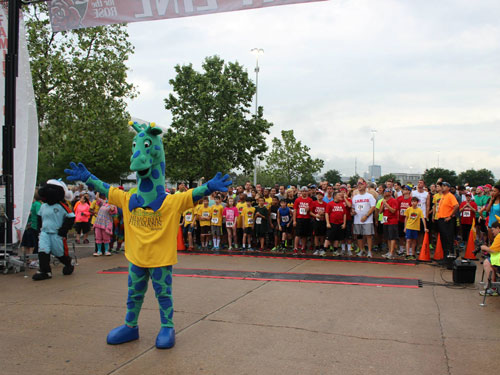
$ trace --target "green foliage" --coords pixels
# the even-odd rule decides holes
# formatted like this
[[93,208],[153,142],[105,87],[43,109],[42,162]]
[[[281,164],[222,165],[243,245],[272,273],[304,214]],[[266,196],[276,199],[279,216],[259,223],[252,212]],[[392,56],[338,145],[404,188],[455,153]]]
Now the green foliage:
[[456,186],[458,182],[458,178],[455,171],[441,168],[433,168],[429,169],[426,169],[423,176],[424,181],[427,186],[437,182],[439,178],[442,178],[442,181],[448,182],[451,186]]
[[332,184],[343,181],[341,179],[341,173],[337,170],[333,169],[326,172],[323,177],[323,180],[325,180]]
[[391,173],[389,174],[383,175],[377,180],[377,184],[383,184],[387,181],[391,179],[394,181],[392,182],[396,182],[397,179],[395,175]]
[[134,49],[127,39],[128,35],[125,25],[117,25],[90,28],[58,33],[53,33],[50,28],[46,4],[31,5],[29,11],[25,13],[28,45],[40,129],[38,181],[44,181],[50,178],[64,176],[63,169],[67,168],[69,161],[80,161],[86,164],[87,168],[102,179],[111,182],[119,181],[120,176],[129,170],[129,163],[132,134],[128,129],[128,117],[125,100],[134,96],[134,87],[127,83],[127,68],[125,64]]
[[292,130],[283,130],[281,133],[281,140],[275,137],[272,141],[272,148],[270,152],[266,157],[266,170],[270,175],[274,176],[274,181],[281,182],[288,184],[298,184],[303,185],[316,181],[314,175],[320,171],[324,164],[324,161],[318,158],[314,159],[309,155],[310,147],[303,145],[301,141],[297,141]]
[[164,139],[166,158],[166,174],[168,178],[192,181],[202,177],[209,179],[218,171],[226,172],[232,169],[241,169],[248,171],[253,168],[255,156],[264,153],[267,149],[265,142],[265,134],[269,134],[271,123],[263,119],[263,109],[259,106],[257,118],[250,111],[255,90],[255,85],[249,78],[248,74],[239,63],[226,62],[218,56],[207,57],[202,65],[203,72],[197,72],[191,64],[175,67],[176,75],[175,79],[170,80],[174,93],[165,99],[166,107],[173,114],[172,123]]
[[471,186],[478,186],[488,184],[494,184],[495,180],[492,171],[483,168],[479,170],[470,169],[463,172],[459,174],[458,179],[459,183],[462,184],[468,183],[470,187]]
[[348,182],[348,184],[352,186],[356,186],[359,178],[361,177],[357,174],[356,174],[352,176],[351,176]]

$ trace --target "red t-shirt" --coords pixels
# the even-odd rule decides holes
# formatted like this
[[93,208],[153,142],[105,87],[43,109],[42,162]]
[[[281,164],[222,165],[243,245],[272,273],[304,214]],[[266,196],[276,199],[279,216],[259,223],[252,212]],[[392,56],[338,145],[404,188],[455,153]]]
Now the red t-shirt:
[[295,200],[294,205],[294,209],[296,212],[296,218],[299,219],[310,219],[309,211],[312,205],[313,201],[310,197],[305,198],[299,197]]
[[[311,212],[317,215],[317,214],[324,214],[326,209],[327,204],[323,201],[320,201],[316,200],[318,201],[313,201],[311,205]],[[320,219],[315,218],[315,220],[322,221],[326,220],[324,215],[322,215]]]
[[390,198],[390,199],[386,201],[389,206],[394,209],[396,210],[393,214],[389,209],[384,209],[383,212],[383,221],[385,225],[391,225],[398,224],[398,219],[399,215],[398,208],[399,210],[399,205],[397,200],[393,198]]
[[[461,218],[460,223],[461,221],[461,224],[471,225],[473,222],[474,217],[475,219],[475,215],[469,207],[466,207],[460,214]],[[477,205],[474,201],[471,201],[470,204],[477,212]],[[460,204],[460,209],[461,209],[468,203],[465,201]]]
[[[346,201],[342,201],[343,204],[346,212],[346,221],[350,221],[352,220],[351,209],[351,208],[347,206],[345,202]],[[351,203],[351,207],[352,207],[352,200],[349,198],[347,198],[347,201]]]
[[338,202],[332,201],[327,204],[326,210],[326,214],[330,215],[329,216],[329,220],[330,224],[343,224],[344,222],[344,215],[346,212],[345,207],[345,203],[343,202]]
[[404,223],[405,221],[405,215],[406,209],[410,207],[411,205],[411,201],[412,197],[411,196],[407,199],[404,198],[404,196],[401,196],[397,198],[397,199],[399,207],[399,222]]

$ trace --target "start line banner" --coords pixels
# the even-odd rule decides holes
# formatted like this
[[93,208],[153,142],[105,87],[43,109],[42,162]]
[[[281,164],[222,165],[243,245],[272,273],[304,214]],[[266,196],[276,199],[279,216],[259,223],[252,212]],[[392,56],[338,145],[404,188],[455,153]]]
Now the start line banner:
[[53,32],[119,23],[125,23],[194,16],[209,14],[267,7],[273,6],[322,1],[326,0],[53,0],[48,2],[50,18]]

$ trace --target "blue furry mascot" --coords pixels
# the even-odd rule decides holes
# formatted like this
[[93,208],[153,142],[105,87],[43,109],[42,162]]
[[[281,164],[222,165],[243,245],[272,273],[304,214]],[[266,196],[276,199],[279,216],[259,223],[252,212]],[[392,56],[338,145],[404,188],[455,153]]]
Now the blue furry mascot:
[[215,191],[226,191],[231,182],[228,175],[222,176],[220,172],[211,180],[201,186],[183,193],[167,196],[165,192],[165,156],[161,136],[162,130],[153,123],[149,124],[130,123],[137,134],[133,141],[130,169],[136,172],[138,188],[136,193],[128,193],[103,182],[89,172],[83,164],[70,163],[71,169],[64,170],[70,181],[80,180],[107,196],[109,203],[123,209],[125,236],[125,255],[129,263],[127,311],[125,318],[125,324],[110,331],[107,337],[107,344],[122,344],[139,338],[138,319],[150,278],[159,303],[161,327],[155,343],[158,349],[167,349],[175,346],[175,333],[173,321],[172,276],[172,265],[177,264],[177,233],[182,212],[194,206],[194,202]]

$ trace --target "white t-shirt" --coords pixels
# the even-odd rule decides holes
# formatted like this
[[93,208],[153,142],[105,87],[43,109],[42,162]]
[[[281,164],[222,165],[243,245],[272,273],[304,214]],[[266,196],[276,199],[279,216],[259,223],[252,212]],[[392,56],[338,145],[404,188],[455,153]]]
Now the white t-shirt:
[[427,211],[427,198],[429,193],[426,191],[421,192],[421,193],[417,190],[413,190],[411,195],[413,196],[411,197],[416,197],[420,200],[419,201],[417,206],[422,209],[423,214],[424,218],[425,218],[427,214],[426,209]]
[[355,212],[353,224],[373,224],[373,215],[370,215],[365,222],[361,222],[361,218],[367,214],[370,209],[376,205],[376,201],[372,194],[368,193],[363,194],[358,194],[352,198],[352,206]]

